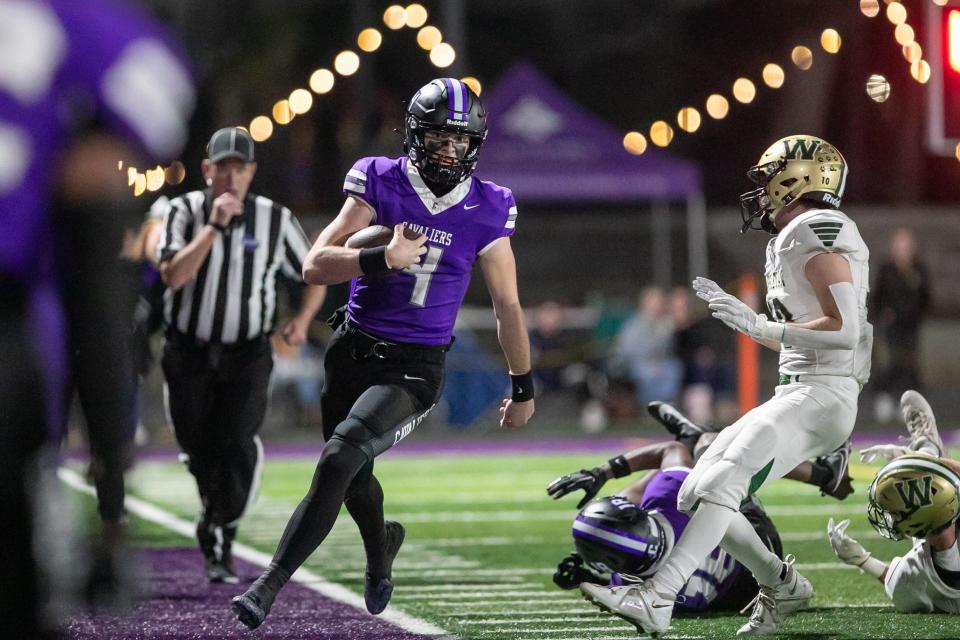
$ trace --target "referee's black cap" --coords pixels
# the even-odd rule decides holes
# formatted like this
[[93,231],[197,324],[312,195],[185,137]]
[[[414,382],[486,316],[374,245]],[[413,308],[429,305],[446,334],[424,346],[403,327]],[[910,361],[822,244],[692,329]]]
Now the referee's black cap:
[[228,158],[237,158],[242,160],[246,163],[254,163],[254,143],[252,137],[243,129],[236,127],[221,128],[213,134],[207,146],[207,153],[209,161],[215,163]]

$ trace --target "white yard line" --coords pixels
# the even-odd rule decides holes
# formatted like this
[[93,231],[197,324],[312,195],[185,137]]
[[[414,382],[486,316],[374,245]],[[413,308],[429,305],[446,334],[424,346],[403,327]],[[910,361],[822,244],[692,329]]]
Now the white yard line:
[[[780,537],[782,541],[790,542],[801,541],[811,541],[820,540],[827,541],[826,527],[824,526],[823,531],[787,532],[781,532]],[[872,538],[881,539],[881,537],[876,531],[872,530],[849,530],[845,533],[851,537],[859,540],[865,538]]]
[[568,622],[576,624],[586,624],[595,622],[599,620],[609,619],[609,614],[603,614],[598,611],[598,615],[594,617],[577,617],[573,616],[553,617],[537,617],[508,619],[510,618],[494,619],[466,620],[459,620],[458,623],[465,626],[474,625],[507,624],[527,624],[551,622]]
[[[468,604],[473,607],[496,607],[503,608],[506,604],[511,607],[528,605],[541,606],[546,605],[553,606],[557,606],[561,605],[565,602],[578,603],[579,599],[575,600],[571,600],[555,598],[528,598],[526,599],[516,599],[507,601],[501,600],[437,600],[430,602],[431,605],[439,607],[461,607]],[[489,614],[503,615],[502,612],[495,611],[486,613]],[[443,615],[448,616],[453,616],[448,612],[444,612]]]
[[[490,510],[418,512],[391,512],[386,515],[401,522],[421,523],[444,522],[448,523],[461,522],[546,521],[571,521],[577,513],[571,509],[538,511],[530,510]],[[770,516],[791,517],[830,516],[842,518],[858,514],[860,505],[848,505],[825,503],[821,505],[776,506],[765,506],[765,510]]]
[[[191,539],[195,537],[195,525],[182,519],[150,503],[128,495],[125,502],[126,509],[137,516]],[[330,582],[321,576],[301,567],[291,579],[331,599],[365,612],[366,608],[363,597],[338,584]],[[426,635],[450,635],[447,631],[427,621],[389,607],[378,617],[411,633]],[[271,562],[271,556],[239,543],[234,543],[233,552],[235,556],[249,562],[265,567]],[[88,485],[80,475],[73,470],[61,467],[58,471],[59,478],[71,488],[88,495],[95,495],[94,489]]]
[[[571,629],[565,628],[552,628],[532,629],[520,627],[495,627],[487,632],[497,632],[504,633],[508,632],[530,634],[570,633]],[[591,635],[598,632],[615,631],[625,632],[629,628],[628,624],[625,622],[619,625],[601,626],[580,630]]]
[[[551,592],[547,591],[505,591],[471,590],[458,592],[451,589],[448,593],[427,593],[407,594],[397,593],[393,597],[404,600],[426,600],[442,598],[448,600],[472,600],[476,598],[510,598],[517,597],[554,599],[561,598],[566,594],[558,591]],[[541,584],[538,589],[543,589]]]
[[[575,615],[596,614],[600,611],[596,608],[584,608],[580,609],[574,608],[565,608],[563,609],[528,609],[526,610],[512,609],[511,613],[515,615]],[[487,616],[491,615],[491,612],[480,612],[472,610],[458,610],[460,611],[443,612],[446,617],[461,617],[465,618],[470,617]]]
[[[479,576],[488,577],[500,577],[507,571],[514,576],[549,576],[555,572],[555,568],[544,567],[542,568],[521,568],[499,569],[472,569],[468,571],[457,569],[438,569],[421,571],[411,570],[402,570],[393,572],[395,576],[411,578],[442,578],[449,577],[462,578],[467,573],[471,577]],[[364,578],[364,572],[346,572],[338,575],[340,578],[349,579]]]
[[857,569],[857,567],[838,562],[824,562],[820,563],[809,563],[805,564],[797,563],[796,568],[801,571],[808,570],[831,570],[842,569],[846,570],[853,569]]
[[449,582],[438,585],[403,585],[403,591],[420,592],[459,592],[479,589],[485,591],[498,590],[508,590],[522,588],[526,588],[540,590],[545,586],[541,583],[531,582],[519,582],[521,578],[515,578],[513,582],[506,584],[475,582]]

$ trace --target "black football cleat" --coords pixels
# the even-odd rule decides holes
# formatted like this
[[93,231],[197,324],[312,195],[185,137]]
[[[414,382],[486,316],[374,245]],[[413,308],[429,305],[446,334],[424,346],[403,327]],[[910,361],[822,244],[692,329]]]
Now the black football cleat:
[[404,540],[405,530],[401,524],[393,521],[385,521],[385,535],[380,551],[383,555],[385,568],[382,574],[375,575],[368,569],[365,575],[364,597],[366,606],[369,612],[375,615],[380,613],[385,609],[391,598],[393,590],[392,573],[392,564]]
[[849,440],[829,454],[816,458],[815,463],[828,468],[832,473],[830,480],[820,486],[822,496],[828,495],[842,501],[853,492],[852,478],[848,472],[850,455],[852,448]]
[[232,565],[232,561],[228,558],[207,557],[205,561],[206,574],[211,583],[237,584],[238,580],[237,575]]
[[652,401],[647,406],[648,413],[658,422],[677,438],[697,437],[708,432],[715,432],[715,429],[695,424],[669,403],[657,401]]
[[231,607],[240,622],[245,625],[248,629],[253,630],[259,627],[263,622],[269,612],[270,606],[265,605],[261,600],[259,595],[251,590],[235,597],[231,601]]
[[245,593],[235,597],[231,600],[231,607],[240,622],[252,630],[260,626],[267,616],[277,595],[290,576],[287,572],[275,564],[271,564],[251,586]]

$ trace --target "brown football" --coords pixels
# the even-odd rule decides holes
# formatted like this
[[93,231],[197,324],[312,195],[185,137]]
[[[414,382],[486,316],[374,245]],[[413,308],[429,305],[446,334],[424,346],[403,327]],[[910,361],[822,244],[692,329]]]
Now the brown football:
[[[344,246],[348,248],[367,248],[380,246],[388,244],[393,236],[393,228],[382,225],[371,225],[352,234],[346,241]],[[404,234],[407,239],[415,239],[420,235],[408,227],[404,227]]]

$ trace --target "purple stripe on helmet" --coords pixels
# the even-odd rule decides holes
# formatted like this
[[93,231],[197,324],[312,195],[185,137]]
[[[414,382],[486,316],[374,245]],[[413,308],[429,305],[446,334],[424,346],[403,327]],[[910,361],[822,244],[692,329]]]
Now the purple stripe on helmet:
[[606,546],[611,547],[629,554],[629,555],[641,557],[647,557],[649,554],[645,551],[640,551],[634,548],[619,544],[613,541],[582,531],[575,531],[573,536],[592,540],[598,542]]
[[456,79],[455,81],[460,97],[461,107],[457,116],[460,119],[466,120],[468,116],[469,106],[469,97],[466,85],[462,82]]
[[[604,525],[593,519],[580,515],[578,515],[575,519],[588,525],[604,531],[624,537],[638,542],[649,543],[649,539],[646,537],[639,537],[619,529]],[[577,531],[574,529],[575,535]]]
[[448,99],[447,110],[448,108],[448,114],[455,114],[454,100],[455,98],[455,91],[452,78],[442,78],[443,81],[447,89]]

